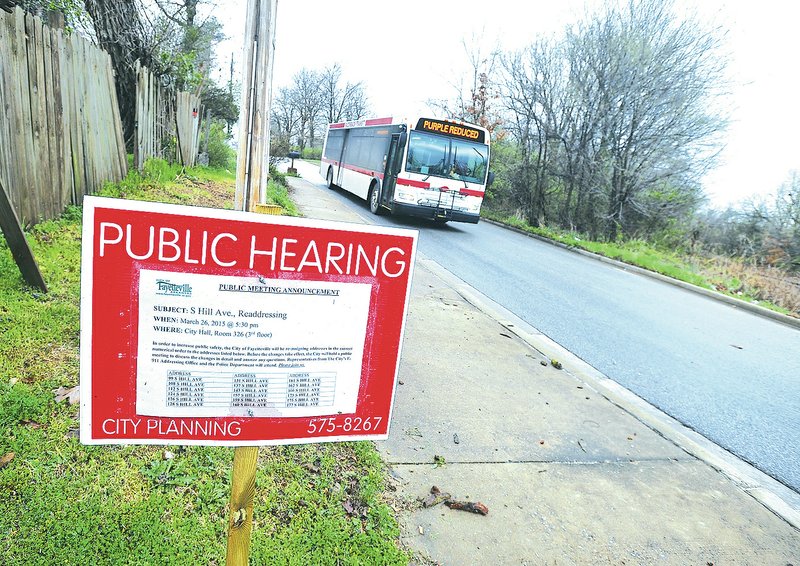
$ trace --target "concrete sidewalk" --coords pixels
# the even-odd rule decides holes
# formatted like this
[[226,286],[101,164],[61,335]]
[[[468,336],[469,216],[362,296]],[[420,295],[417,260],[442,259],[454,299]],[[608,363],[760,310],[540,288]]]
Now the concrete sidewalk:
[[[482,564],[707,564],[800,565],[800,498],[630,394],[421,255],[416,265],[390,438],[377,446],[393,471],[404,542],[416,553],[418,563],[455,565]],[[307,217],[362,223],[369,214],[365,204],[363,217],[339,206],[326,190],[294,178],[292,196]],[[419,502],[434,485],[459,500],[483,503],[490,510],[486,516],[450,509],[443,504],[424,509]],[[564,367],[558,370],[550,362],[555,356]]]

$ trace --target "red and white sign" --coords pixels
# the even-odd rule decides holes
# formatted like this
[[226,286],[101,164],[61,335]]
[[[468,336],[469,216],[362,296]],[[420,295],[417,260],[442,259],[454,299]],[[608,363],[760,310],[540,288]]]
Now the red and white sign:
[[81,441],[86,444],[205,444],[241,446],[387,438],[415,255],[416,231],[86,196],[84,201],[81,308]]

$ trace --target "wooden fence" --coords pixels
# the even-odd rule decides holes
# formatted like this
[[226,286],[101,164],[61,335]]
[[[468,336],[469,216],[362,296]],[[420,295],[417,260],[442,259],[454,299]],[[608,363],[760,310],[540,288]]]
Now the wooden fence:
[[176,112],[176,122],[177,144],[179,161],[185,166],[190,167],[195,165],[200,143],[200,123],[201,109],[199,96],[186,92],[179,92],[177,97]]
[[127,162],[111,63],[108,54],[79,37],[45,25],[42,20],[16,8],[11,14],[0,11],[0,177],[20,221],[26,225],[59,216],[67,204],[80,204],[84,194],[94,193],[105,181],[118,181],[127,174]]
[[137,61],[136,134],[134,148],[134,165],[137,170],[142,170],[145,161],[150,158],[165,158],[172,124],[174,123],[174,96],[162,86],[149,70]]
[[134,153],[134,163],[137,169],[141,170],[146,160],[153,157],[176,161],[187,167],[194,166],[197,158],[200,140],[200,126],[201,104],[199,96],[186,92],[174,92],[163,87],[158,79],[147,68],[137,64],[136,143]]

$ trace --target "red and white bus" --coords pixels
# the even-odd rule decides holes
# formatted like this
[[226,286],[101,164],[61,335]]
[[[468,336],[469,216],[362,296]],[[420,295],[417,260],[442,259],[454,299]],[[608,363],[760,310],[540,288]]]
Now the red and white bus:
[[386,212],[420,217],[440,221],[478,222],[486,187],[493,177],[489,172],[489,133],[485,128],[457,121],[425,118],[410,122],[391,118],[380,118],[329,124],[323,150],[320,172],[330,188],[339,187],[368,201],[372,213],[379,214]]

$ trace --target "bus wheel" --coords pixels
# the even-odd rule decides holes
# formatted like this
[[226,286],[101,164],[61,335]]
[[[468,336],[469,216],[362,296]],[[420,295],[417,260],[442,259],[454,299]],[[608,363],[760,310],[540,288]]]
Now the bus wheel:
[[369,194],[369,204],[370,210],[373,214],[377,215],[381,215],[383,211],[380,204],[380,194],[381,190],[378,184],[374,183],[371,188]]
[[327,185],[329,189],[333,189],[334,188],[333,177],[333,173],[332,168],[329,167],[327,174]]

